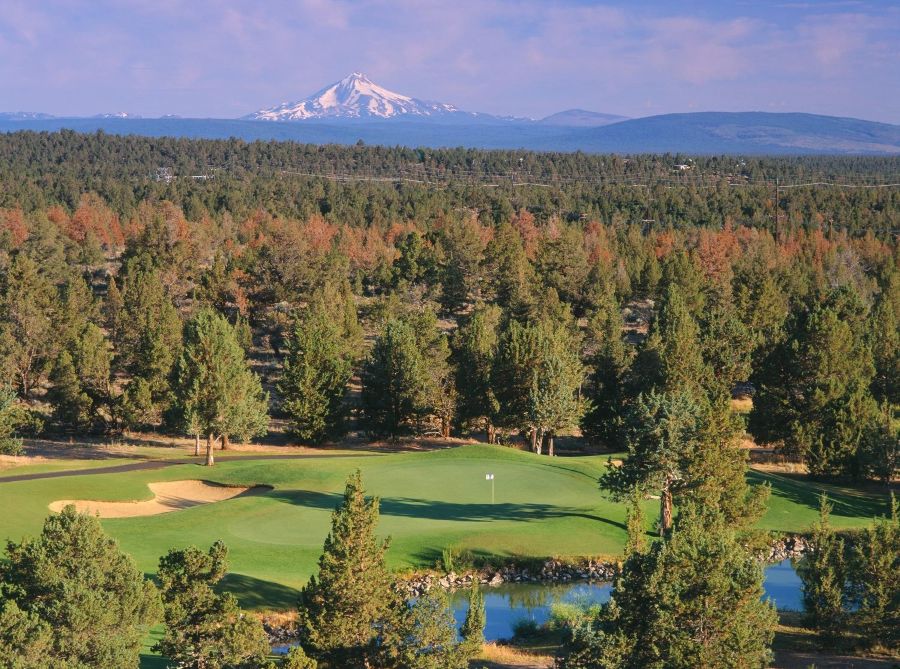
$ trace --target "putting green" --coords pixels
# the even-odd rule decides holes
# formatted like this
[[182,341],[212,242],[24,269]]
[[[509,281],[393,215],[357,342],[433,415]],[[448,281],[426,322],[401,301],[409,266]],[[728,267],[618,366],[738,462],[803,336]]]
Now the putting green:
[[[146,500],[153,498],[148,483],[196,478],[233,485],[270,485],[270,491],[153,516],[102,521],[105,528],[148,574],[155,572],[159,557],[170,548],[194,545],[204,547],[221,538],[230,548],[230,570],[225,587],[235,592],[246,607],[293,607],[298,591],[313,571],[348,472],[361,468],[368,493],[381,497],[380,534],[391,537],[388,564],[399,570],[433,566],[446,546],[471,550],[475,555],[514,557],[617,555],[625,542],[624,507],[607,499],[596,482],[605,465],[605,457],[549,458],[498,447],[468,446],[446,450],[373,456],[223,462],[210,469],[188,464],[155,470],[0,483],[0,508],[13,511],[0,515],[0,538],[19,539],[39,532],[50,501],[59,499]],[[754,480],[768,480],[774,488],[769,513],[760,525],[768,530],[803,531],[815,518],[819,487],[778,476],[753,474]],[[886,509],[885,496],[826,487],[835,501],[835,526],[861,526]],[[649,529],[656,516],[656,502],[645,503]],[[495,503],[491,503],[490,483],[484,479],[487,472],[495,474]]]

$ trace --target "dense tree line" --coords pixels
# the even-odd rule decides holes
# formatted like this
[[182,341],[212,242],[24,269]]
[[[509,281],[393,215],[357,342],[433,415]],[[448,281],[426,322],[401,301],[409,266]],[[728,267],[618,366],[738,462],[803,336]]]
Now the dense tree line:
[[[164,429],[206,440],[211,460],[213,446],[265,433],[267,412],[285,416],[298,438],[311,443],[337,438],[351,426],[379,438],[411,433],[482,433],[489,443],[522,436],[534,451],[554,453],[557,436],[579,432],[588,443],[612,449],[640,446],[632,426],[660,412],[671,414],[688,443],[741,430],[720,408],[738,386],[756,391],[748,428],[755,438],[807,463],[814,474],[890,479],[898,464],[897,413],[900,372],[900,283],[896,237],[860,230],[897,216],[896,189],[810,190],[838,207],[826,217],[812,200],[795,210],[781,202],[777,230],[751,211],[773,206],[762,191],[733,212],[717,200],[751,192],[741,188],[699,189],[687,181],[662,191],[719,209],[715,215],[668,204],[653,223],[637,220],[613,193],[594,193],[608,210],[583,210],[560,202],[552,215],[523,193],[501,206],[478,204],[479,198],[506,197],[496,189],[454,182],[437,191],[426,184],[387,188],[401,208],[362,194],[372,184],[294,182],[295,192],[262,166],[317,159],[334,169],[417,160],[441,169],[485,172],[527,159],[531,167],[574,178],[596,171],[663,170],[669,157],[617,157],[252,144],[25,133],[0,139],[35,161],[19,175],[47,197],[39,204],[17,201],[0,211],[0,383],[15,390],[21,404],[5,409],[8,450],[20,435],[37,430],[100,431]],[[730,161],[750,176],[771,166],[780,174],[871,177],[892,167],[891,159],[809,159]],[[228,157],[245,172],[235,177],[162,183],[139,175],[164,154],[188,160]],[[138,196],[128,207],[102,190],[65,203],[54,200],[52,180],[89,168]],[[343,187],[352,216],[320,205],[286,214],[282,206]],[[182,188],[225,188],[220,205],[195,208],[173,191]],[[698,169],[725,168],[724,158],[697,159]],[[78,169],[87,156],[100,153],[108,162]],[[441,198],[438,208],[418,209],[420,199]],[[18,153],[5,153],[8,169],[20,168]],[[683,406],[692,406],[686,423],[675,417]],[[683,482],[673,479],[661,488],[675,492]],[[237,192],[251,187],[252,203]]]

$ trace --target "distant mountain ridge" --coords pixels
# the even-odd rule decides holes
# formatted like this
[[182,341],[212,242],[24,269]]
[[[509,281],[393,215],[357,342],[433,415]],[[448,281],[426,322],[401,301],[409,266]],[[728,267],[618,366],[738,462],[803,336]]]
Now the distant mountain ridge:
[[246,140],[286,140],[316,144],[351,144],[361,140],[369,144],[438,147],[460,147],[604,153],[769,154],[900,154],[900,126],[857,119],[798,113],[742,112],[701,112],[630,118],[573,108],[538,120],[463,111],[451,104],[427,101],[394,92],[376,84],[363,74],[356,72],[306,98],[249,114],[241,119],[203,119],[168,116],[152,119],[129,114],[104,114],[89,118],[59,118],[35,112],[0,112],[0,131],[32,130],[51,131],[66,128],[84,132],[103,130],[110,133],[203,138],[240,138]]
[[374,83],[362,72],[355,72],[300,101],[283,103],[275,107],[258,111],[243,117],[244,120],[283,121],[294,121],[316,119],[387,119],[400,116],[421,117],[430,117],[461,113],[457,108],[449,104],[422,100],[391,91]]
[[539,123],[550,125],[577,127],[597,127],[628,120],[628,117],[610,114],[594,112],[580,109],[571,109],[550,115],[540,120]]

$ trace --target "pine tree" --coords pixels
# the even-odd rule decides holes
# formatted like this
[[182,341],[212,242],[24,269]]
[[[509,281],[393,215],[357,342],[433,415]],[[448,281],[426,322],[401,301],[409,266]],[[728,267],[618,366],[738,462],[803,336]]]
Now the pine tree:
[[[48,665],[48,658],[52,657],[53,647],[53,629],[36,615],[20,609],[14,600],[0,598],[0,665],[6,669],[45,669]],[[66,669],[73,665],[56,658],[54,666]]]
[[744,548],[721,516],[693,511],[688,507],[683,512],[671,539],[661,548],[649,579],[648,588],[655,611],[652,620],[652,647],[658,648],[662,666],[675,668],[710,667],[766,667],[771,658],[769,649],[777,622],[774,606],[763,598],[763,571],[760,562]]
[[114,317],[115,327],[113,334],[117,355],[116,365],[133,377],[140,377],[149,384],[155,402],[162,403],[169,388],[169,377],[175,363],[178,359],[182,337],[182,326],[181,319],[162,282],[158,271],[146,256],[128,259],[125,265],[120,288],[122,303],[121,311]]
[[389,542],[378,539],[375,533],[379,514],[379,499],[366,498],[360,473],[356,472],[348,478],[342,502],[332,514],[332,527],[324,545],[324,551],[318,562],[318,573],[311,578],[301,594],[299,628],[303,647],[314,657],[327,660],[329,666],[353,668],[367,666],[377,656],[389,630],[396,625],[397,616],[404,604],[394,589],[392,579],[385,566],[384,557]]
[[92,413],[92,400],[84,391],[71,356],[68,351],[62,350],[50,375],[51,388],[48,394],[48,399],[53,408],[55,420],[68,429],[77,430],[83,429],[89,426]]
[[404,669],[468,669],[468,653],[464,642],[460,643],[457,638],[454,618],[449,606],[449,600],[446,592],[439,588],[433,588],[428,592],[420,595],[404,614],[399,629],[398,665]]
[[374,435],[385,436],[395,436],[405,429],[419,414],[424,402],[428,382],[423,356],[412,327],[404,321],[394,320],[389,322],[376,340],[371,353],[362,370],[362,401],[369,431]]
[[872,384],[874,394],[879,401],[887,401],[895,405],[900,405],[900,315],[895,310],[895,301],[900,301],[900,297],[895,297],[892,292],[900,296],[900,272],[895,272],[893,281],[881,296],[873,312],[870,324],[869,343],[874,359],[875,373]]
[[491,382],[491,372],[498,345],[498,333],[501,311],[496,305],[479,305],[469,319],[459,327],[453,341],[453,356],[456,367],[456,392],[458,397],[457,414],[461,422],[482,422],[487,435],[488,443],[496,443],[494,422],[499,406]]
[[23,451],[21,439],[17,435],[17,430],[28,422],[28,417],[25,409],[18,401],[16,394],[11,386],[0,386],[0,455],[21,455]]
[[170,550],[159,562],[158,575],[165,612],[166,634],[153,648],[185,669],[255,669],[262,666],[269,651],[269,645],[260,621],[243,613],[233,595],[229,593],[219,594],[213,589],[227,573],[227,547],[221,542],[217,542],[205,553],[194,547],[181,550]]
[[626,532],[627,536],[625,548],[625,556],[644,553],[647,549],[646,526],[641,500],[643,496],[636,487],[630,495],[628,508],[626,514]]
[[586,387],[586,394],[590,404],[581,422],[582,433],[590,442],[602,444],[609,448],[620,448],[623,444],[623,425],[627,398],[625,384],[632,357],[622,338],[624,326],[620,308],[611,292],[607,291],[588,323],[588,332],[594,348],[589,360],[591,370]]
[[499,407],[497,418],[498,427],[520,431],[530,430],[532,437],[532,451],[537,449],[537,430],[532,423],[532,415],[531,394],[534,386],[535,374],[540,362],[541,354],[541,333],[536,326],[525,326],[511,319],[501,333],[491,375],[491,381]]
[[651,391],[648,395],[639,397],[628,414],[626,443],[628,447],[628,456],[620,467],[610,466],[601,479],[601,485],[612,491],[619,498],[632,494],[635,490],[658,493],[660,497],[660,533],[667,533],[673,525],[673,497],[689,483],[690,468],[700,447],[702,424],[702,409],[688,393],[658,393]]
[[824,492],[820,498],[819,519],[813,527],[810,548],[796,569],[802,581],[802,591],[804,608],[809,624],[820,632],[822,639],[829,643],[833,643],[840,633],[845,619],[844,596],[847,576],[846,571],[844,541],[835,534],[830,524],[831,505]]
[[508,223],[502,223],[497,229],[492,240],[488,244],[485,250],[486,282],[484,293],[489,296],[493,296],[497,305],[516,320],[527,320],[533,307],[530,287],[533,282],[533,269],[528,260],[522,238],[513,226]]
[[535,372],[529,397],[531,423],[538,431],[538,452],[541,453],[541,444],[546,440],[549,455],[554,456],[554,435],[578,425],[586,407],[579,396],[584,376],[578,347],[565,328],[554,328],[543,339],[539,364]]
[[658,388],[669,391],[687,391],[698,397],[704,392],[708,378],[708,369],[703,359],[699,328],[679,288],[671,284],[663,296],[654,328],[660,337]]
[[183,349],[175,370],[174,381],[176,421],[184,432],[190,433],[198,429],[207,436],[206,465],[214,465],[213,445],[219,438],[235,436],[245,440],[264,433],[268,423],[268,397],[262,390],[259,377],[251,371],[232,327],[225,318],[209,309],[203,309],[186,325]]
[[866,528],[854,543],[848,566],[848,584],[852,602],[856,609],[853,615],[855,625],[865,639],[872,645],[878,644],[894,652],[900,649],[900,580],[897,576],[900,571],[900,503],[891,495],[891,516],[877,519],[873,526]]
[[431,416],[437,423],[442,437],[448,438],[458,402],[454,378],[449,341],[448,336],[439,330],[436,315],[429,308],[420,312],[408,314],[405,318],[415,334],[417,345],[422,355],[424,383],[420,399],[419,416]]
[[308,657],[302,647],[294,646],[288,652],[280,665],[281,669],[317,669],[318,665],[315,659]]
[[296,318],[288,345],[288,353],[278,388],[283,400],[283,407],[294,423],[293,430],[299,438],[317,443],[339,432],[344,414],[343,403],[351,373],[350,353],[342,336],[340,323],[335,322],[321,300],[315,300],[302,315]]
[[59,308],[56,289],[49,279],[40,271],[37,263],[21,253],[15,256],[5,273],[0,276],[0,375],[0,382],[16,385],[23,398],[29,399],[33,389],[55,359],[58,350],[57,339],[54,335],[54,320]]
[[[38,644],[44,653],[42,667],[137,667],[142,642],[151,624],[157,621],[159,613],[159,598],[155,588],[136,567],[132,559],[121,551],[115,542],[104,533],[97,518],[78,514],[71,505],[58,514],[47,518],[40,537],[6,545],[6,560],[0,563],[0,607],[10,613],[9,604],[14,604],[21,613],[12,615],[15,628],[24,625],[37,631],[35,637],[25,640],[23,655],[28,655],[31,644]],[[0,628],[0,641],[13,630]],[[53,630],[50,642],[41,629]]]
[[563,669],[628,669],[638,667],[656,669],[691,669],[699,667],[735,668],[766,667],[772,656],[769,649],[777,622],[775,608],[763,598],[763,572],[760,564],[739,542],[734,531],[714,509],[701,512],[690,502],[683,507],[670,537],[644,553],[630,554],[614,586],[610,601],[593,624],[577,629],[560,664]]
[[750,430],[760,443],[782,443],[787,452],[803,456],[813,474],[847,474],[858,476],[863,469],[860,452],[870,434],[877,428],[878,412],[870,387],[874,372],[871,353],[861,333],[854,332],[853,319],[826,304],[818,307],[809,315],[794,324],[790,340],[774,348],[753,377],[757,390],[749,423]]
[[470,590],[467,613],[463,624],[460,629],[460,634],[465,651],[470,658],[481,652],[485,640],[484,631],[486,619],[484,596],[477,584]]

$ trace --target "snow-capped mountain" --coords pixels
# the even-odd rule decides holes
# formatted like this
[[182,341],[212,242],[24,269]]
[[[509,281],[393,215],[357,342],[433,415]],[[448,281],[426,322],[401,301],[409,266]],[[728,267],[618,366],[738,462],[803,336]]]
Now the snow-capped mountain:
[[376,84],[361,72],[354,73],[298,102],[287,102],[269,109],[265,109],[243,117],[248,120],[284,121],[314,119],[387,119],[395,117],[432,117],[463,113],[452,105],[421,100],[391,91]]
[[94,115],[93,118],[104,119],[142,119],[143,117],[139,115],[126,112],[113,112],[111,113],[102,113]]

